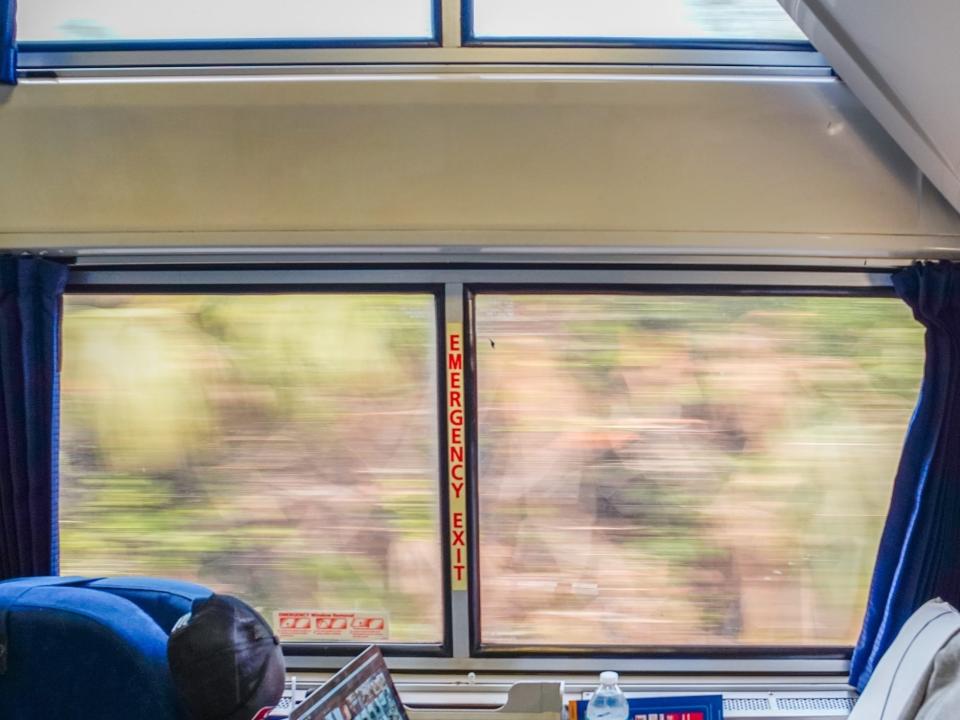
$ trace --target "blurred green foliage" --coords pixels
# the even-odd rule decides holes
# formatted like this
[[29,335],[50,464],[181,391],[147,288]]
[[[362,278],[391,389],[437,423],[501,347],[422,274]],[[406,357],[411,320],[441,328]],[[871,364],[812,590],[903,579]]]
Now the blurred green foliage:
[[[850,643],[859,623],[902,436],[915,399],[922,365],[922,331],[898,300],[824,297],[509,296],[478,297],[479,345],[481,563],[485,639],[561,643],[571,637],[571,617],[583,617],[588,641],[694,643]],[[394,641],[437,641],[442,629],[434,298],[424,295],[334,293],[319,295],[71,295],[66,302],[62,391],[61,526],[62,570],[72,574],[157,574],[195,580],[244,597],[263,609],[386,610]],[[611,564],[618,579],[614,585],[596,568]],[[656,581],[662,598],[640,590]]]
[[[434,325],[433,296],[386,294],[329,294],[325,295],[143,296],[91,295],[67,296],[64,328],[64,363],[62,383],[61,537],[63,573],[150,574],[183,577],[237,593],[264,609],[368,610],[391,613],[391,635],[394,640],[438,640],[441,634]],[[390,584],[403,562],[394,555],[426,543],[432,550],[409,572],[413,587]]]
[[[591,641],[650,643],[852,644],[856,639],[903,436],[917,395],[923,360],[922,329],[896,299],[802,296],[745,296],[561,295],[481,295],[477,301],[479,343],[481,552],[503,547],[508,558],[537,557],[537,563],[488,569],[482,583],[486,640],[563,643],[570,625],[529,619],[556,599],[532,591],[526,604],[507,594],[508,585],[550,586],[550,578],[585,579],[598,585],[596,600],[583,606],[583,623],[596,628]],[[555,614],[571,605],[557,600]]]

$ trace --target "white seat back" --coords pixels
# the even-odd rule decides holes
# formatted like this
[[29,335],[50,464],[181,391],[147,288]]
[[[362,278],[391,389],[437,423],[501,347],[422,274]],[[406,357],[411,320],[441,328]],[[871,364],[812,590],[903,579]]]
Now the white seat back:
[[938,599],[929,601],[915,612],[904,625],[894,642],[882,657],[848,720],[913,720],[923,701],[936,654],[960,631],[960,614],[948,603]]

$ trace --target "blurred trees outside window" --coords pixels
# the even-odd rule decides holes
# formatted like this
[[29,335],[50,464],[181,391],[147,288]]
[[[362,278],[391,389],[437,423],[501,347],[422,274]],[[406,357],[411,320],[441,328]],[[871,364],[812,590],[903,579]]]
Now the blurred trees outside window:
[[856,642],[903,438],[916,398],[923,362],[922,330],[902,303],[892,298],[796,297],[695,297],[624,295],[480,295],[476,299],[481,604],[483,640],[489,643],[684,645],[851,646]]
[[[856,639],[902,442],[922,374],[922,329],[893,298],[482,293],[475,298],[477,391],[480,602],[484,643],[635,645],[850,646]],[[184,578],[242,596],[263,610],[300,609],[386,612],[393,642],[438,642],[443,634],[435,298],[426,294],[332,293],[307,295],[69,295],[65,304],[61,433],[61,552],[63,574],[146,574]]]
[[63,347],[60,516],[62,573],[90,575],[160,575],[196,581],[242,597],[269,614],[278,609],[387,612],[391,642],[439,642],[443,629],[439,507],[435,297],[431,295],[371,294],[311,295],[67,295]]

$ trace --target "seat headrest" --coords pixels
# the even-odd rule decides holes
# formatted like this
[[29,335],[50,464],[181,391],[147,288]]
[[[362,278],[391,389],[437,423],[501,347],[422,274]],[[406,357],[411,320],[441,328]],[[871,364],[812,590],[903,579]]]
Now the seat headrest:
[[926,603],[911,616],[901,629],[895,640],[882,657],[853,710],[847,720],[897,720],[914,716],[922,703],[937,654],[960,630],[960,613],[949,604],[936,598]]

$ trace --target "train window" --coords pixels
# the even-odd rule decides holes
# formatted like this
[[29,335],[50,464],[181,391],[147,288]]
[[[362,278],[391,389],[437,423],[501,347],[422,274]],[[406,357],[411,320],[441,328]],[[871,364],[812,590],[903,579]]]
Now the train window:
[[412,0],[288,0],[268,6],[249,0],[173,0],[169,3],[125,2],[118,0],[22,0],[18,9],[18,67],[23,71],[68,68],[127,68],[176,67],[187,73],[198,67],[252,68],[291,65],[363,64],[416,66],[423,65],[471,66],[487,62],[514,64],[715,65],[726,67],[794,67],[818,75],[829,72],[828,65],[775,0],[600,0],[591,4],[580,0]]
[[899,300],[878,297],[597,294],[513,294],[492,292],[475,296],[480,609],[483,645],[604,645],[696,647],[851,647],[856,641],[904,433],[915,401],[922,370],[922,329]]
[[286,0],[266,5],[258,0],[173,0],[163,3],[123,0],[25,0],[18,8],[18,31],[20,40],[28,42],[117,43],[160,41],[344,41],[425,41],[434,39],[434,6],[430,0]]
[[[281,610],[314,610],[321,613],[358,612],[387,621],[366,638],[406,643],[437,643],[443,639],[436,298],[430,293],[332,293],[237,295],[169,295],[71,294],[65,297],[61,413],[60,558],[63,575],[161,575],[196,581],[239,595],[269,613]],[[346,635],[327,632],[316,640],[335,640]]]
[[684,42],[727,41],[806,42],[806,38],[776,0],[592,0],[471,0],[472,36],[481,40],[550,40],[595,43],[671,40]]

